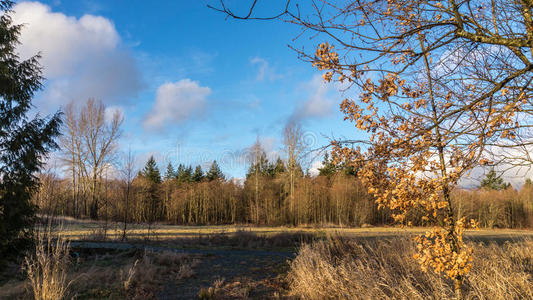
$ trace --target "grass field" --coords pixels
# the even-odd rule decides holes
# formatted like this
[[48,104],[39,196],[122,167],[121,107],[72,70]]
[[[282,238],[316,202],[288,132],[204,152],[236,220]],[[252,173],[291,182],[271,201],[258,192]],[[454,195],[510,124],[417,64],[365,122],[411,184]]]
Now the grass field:
[[[127,239],[142,239],[149,238],[155,240],[171,240],[183,238],[201,237],[217,235],[235,235],[243,232],[267,237],[282,234],[304,234],[322,237],[329,235],[337,235],[345,237],[366,237],[370,238],[385,237],[398,237],[414,235],[423,233],[428,229],[421,227],[351,227],[340,227],[336,226],[322,227],[310,226],[288,227],[283,226],[275,227],[264,226],[230,225],[191,226],[175,225],[153,224],[149,226],[145,224],[127,224]],[[105,238],[111,240],[120,240],[123,233],[123,223],[108,223],[106,227],[104,222],[81,220],[75,220],[71,218],[56,219],[56,224],[53,228],[69,240],[76,241],[103,238],[105,228]],[[467,238],[483,241],[493,241],[533,238],[533,231],[524,229],[479,229],[466,231]]]
[[[411,236],[424,232],[425,228],[379,227],[359,228],[324,227],[257,227],[232,225],[222,226],[185,226],[128,224],[127,239],[122,241],[122,224],[77,220],[62,217],[52,229],[71,241],[71,258],[67,277],[72,281],[68,296],[78,299],[297,299],[301,297],[312,299],[335,297],[337,289],[355,299],[379,298],[390,299],[397,297],[408,299],[446,299],[454,295],[447,281],[438,276],[422,272],[412,257],[413,247]],[[533,231],[521,230],[473,230],[466,233],[471,244],[481,242],[475,253],[475,271],[467,285],[475,299],[495,299],[491,294],[509,298],[532,295],[533,259]],[[32,297],[20,265],[13,265],[4,271],[0,285],[0,299],[27,299]],[[365,279],[373,276],[382,281],[377,285]],[[362,294],[358,291],[367,286],[368,293]]]

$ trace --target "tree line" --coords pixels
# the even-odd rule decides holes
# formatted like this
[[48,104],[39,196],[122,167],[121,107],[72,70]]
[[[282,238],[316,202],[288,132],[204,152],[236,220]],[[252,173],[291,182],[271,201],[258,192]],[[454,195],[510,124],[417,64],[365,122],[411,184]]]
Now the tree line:
[[[251,147],[249,168],[243,182],[226,179],[217,162],[213,161],[205,172],[202,167],[179,164],[176,169],[172,163],[168,163],[164,172],[158,167],[154,157],[150,157],[142,169],[134,173],[130,180],[126,177],[98,180],[98,195],[87,195],[76,200],[83,202],[95,198],[99,199],[100,205],[97,212],[99,219],[125,223],[149,223],[160,222],[168,224],[189,225],[245,224],[278,226],[283,225],[294,226],[309,225],[344,226],[391,225],[395,223],[392,212],[387,209],[378,209],[378,205],[358,179],[356,170],[346,164],[335,164],[329,154],[325,154],[318,175],[312,176],[296,162],[294,176],[289,170],[292,164],[280,158],[269,160],[259,141]],[[533,185],[528,181],[518,190],[502,180],[495,171],[490,170],[478,189],[455,189],[452,194],[454,206],[459,216],[477,219],[481,227],[494,228],[527,228],[533,226]],[[75,187],[70,180],[53,173],[43,173],[41,177],[41,187],[34,197],[34,202],[44,214],[91,218],[91,212],[80,215],[76,209],[72,191]],[[412,208],[406,214],[405,224],[420,226],[435,225],[428,221],[422,221],[421,217],[425,212],[419,208]]]

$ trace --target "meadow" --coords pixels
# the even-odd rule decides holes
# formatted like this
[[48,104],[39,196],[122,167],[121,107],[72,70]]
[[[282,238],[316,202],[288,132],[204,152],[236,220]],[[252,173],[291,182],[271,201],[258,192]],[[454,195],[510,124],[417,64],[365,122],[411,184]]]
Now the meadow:
[[[184,226],[157,224],[129,224],[125,240],[120,224],[60,217],[52,224],[41,228],[51,228],[51,236],[68,241],[68,260],[65,264],[66,298],[85,299],[326,299],[330,298],[365,299],[454,299],[453,284],[432,271],[424,272],[413,257],[414,249],[413,236],[424,232],[426,228],[388,227],[324,227],[310,226],[288,227],[267,227],[238,225],[212,226]],[[532,297],[533,249],[533,231],[513,229],[483,229],[467,231],[466,236],[468,243],[476,244],[474,256],[475,271],[467,278],[466,299],[495,299]],[[2,274],[0,289],[0,299],[31,299],[32,286],[27,278],[27,269],[12,263]]]

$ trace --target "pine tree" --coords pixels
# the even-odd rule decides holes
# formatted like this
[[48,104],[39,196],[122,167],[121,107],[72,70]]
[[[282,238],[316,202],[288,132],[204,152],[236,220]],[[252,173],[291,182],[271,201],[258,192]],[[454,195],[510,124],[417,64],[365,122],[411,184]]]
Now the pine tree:
[[329,157],[329,154],[326,152],[324,156],[324,158],[322,162],[322,167],[320,168],[318,168],[319,174],[321,176],[330,176],[336,173],[337,172],[337,168],[333,162]]
[[189,183],[193,181],[193,171],[192,166],[188,166],[185,170],[185,182],[187,182]]
[[249,168],[246,176],[248,177],[257,175],[270,176],[274,169],[274,167],[271,168],[268,160],[265,153],[263,151],[259,156],[257,161],[252,163]]
[[144,168],[141,173],[143,176],[152,182],[157,184],[161,182],[161,179],[160,172],[153,156],[151,156],[147,162]]
[[30,197],[40,183],[35,175],[42,166],[43,160],[49,152],[57,147],[54,140],[59,134],[61,122],[61,116],[59,112],[50,117],[42,118],[38,115],[30,121],[27,115],[32,106],[31,100],[35,92],[41,88],[42,77],[37,55],[24,61],[20,60],[16,51],[22,26],[12,24],[11,13],[12,1],[1,0],[0,9],[4,12],[0,19],[0,238],[0,260],[22,252],[24,247],[30,244],[35,217],[35,207],[30,201]]
[[187,182],[187,178],[186,169],[185,165],[181,164],[179,164],[176,174],[176,177],[179,183],[182,183]]
[[153,156],[151,156],[147,162],[145,166],[141,172],[141,175],[146,179],[146,183],[143,187],[142,194],[143,192],[144,210],[144,217],[146,222],[151,223],[157,220],[161,217],[162,207],[161,201],[159,193],[159,184],[161,183],[161,179],[160,172]]
[[192,176],[193,181],[196,182],[201,182],[203,180],[204,176],[203,171],[200,165],[197,165]]
[[284,162],[278,157],[275,164],[274,168],[274,172],[276,176],[277,175],[284,173],[286,170]]
[[222,180],[224,179],[224,175],[220,169],[215,159],[212,164],[209,170],[206,175],[207,180],[210,181],[219,179]]
[[482,188],[490,189],[495,190],[502,190],[506,189],[511,186],[510,185],[509,183],[505,183],[501,177],[498,177],[494,169],[491,169],[488,174],[487,174],[485,179],[482,180],[481,185]]
[[165,180],[169,180],[174,178],[176,177],[176,173],[172,165],[173,164],[169,162],[167,166],[167,169],[164,178]]

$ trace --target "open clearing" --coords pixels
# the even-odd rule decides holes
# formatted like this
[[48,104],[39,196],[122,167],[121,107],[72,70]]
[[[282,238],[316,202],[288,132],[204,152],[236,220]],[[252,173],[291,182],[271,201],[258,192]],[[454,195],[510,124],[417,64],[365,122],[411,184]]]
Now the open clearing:
[[[182,239],[207,237],[215,235],[224,235],[231,236],[237,233],[247,233],[267,237],[282,234],[303,234],[324,237],[328,235],[337,235],[349,237],[375,238],[380,237],[394,237],[424,233],[428,229],[423,227],[404,227],[400,226],[394,227],[349,227],[331,226],[327,227],[305,226],[290,227],[280,226],[276,227],[266,226],[232,225],[217,225],[195,226],[154,224],[149,226],[145,224],[127,224],[127,239],[134,240],[169,241]],[[55,222],[59,224],[53,230],[60,231],[62,235],[72,241],[95,240],[120,240],[123,233],[123,223],[108,223],[107,225],[103,222],[84,220],[75,220],[71,218],[62,217]],[[520,229],[480,229],[478,230],[466,230],[466,237],[475,240],[500,241],[529,238],[533,238],[533,231]]]
[[[122,232],[120,223],[107,224],[100,222],[64,219],[54,229],[70,240],[72,248],[71,278],[75,280],[71,289],[78,299],[235,299],[267,299],[288,298],[286,276],[300,245],[331,236],[338,236],[364,240],[400,238],[407,237],[424,232],[424,228],[385,227],[353,228],[329,227],[325,228],[307,227],[257,227],[229,225],[225,226],[210,226],[138,225],[128,224],[127,239],[122,241]],[[469,240],[487,243],[533,239],[533,231],[500,229],[469,231],[466,235]],[[8,272],[17,274],[14,278],[5,274],[0,291],[0,299],[26,299],[28,294],[24,287],[23,275],[19,267],[13,266]],[[137,271],[132,286],[127,291],[124,287],[128,271],[133,268]]]

